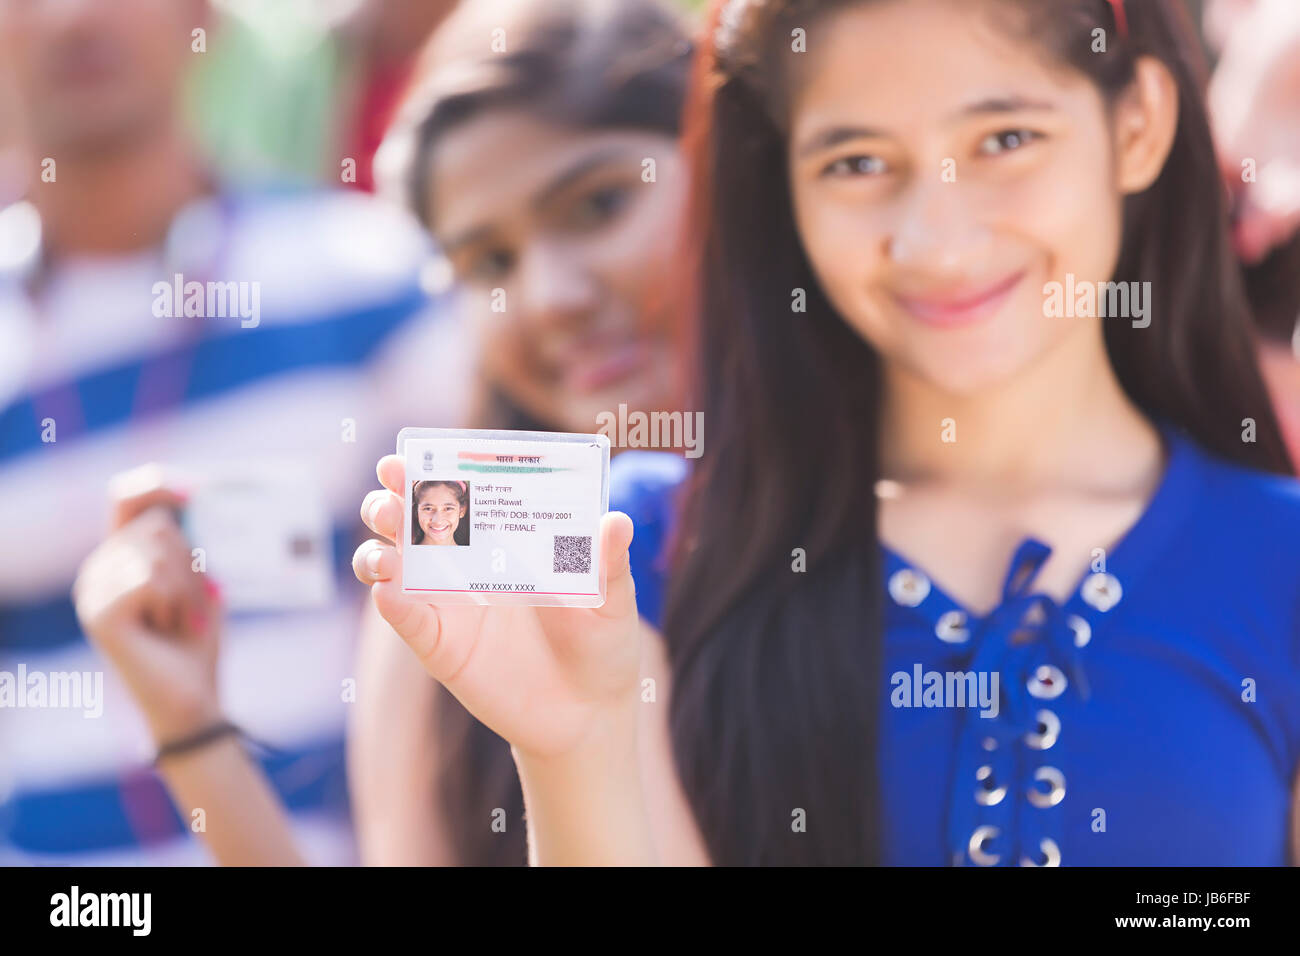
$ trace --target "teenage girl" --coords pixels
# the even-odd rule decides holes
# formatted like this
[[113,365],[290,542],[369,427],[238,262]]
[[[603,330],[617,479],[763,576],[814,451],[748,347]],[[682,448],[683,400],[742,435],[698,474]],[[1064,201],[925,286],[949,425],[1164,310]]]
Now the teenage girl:
[[[729,0],[715,5],[686,129],[695,185],[690,254],[697,360],[695,396],[713,437],[690,475],[646,454],[619,460],[616,496],[635,519],[612,512],[602,525],[609,598],[602,609],[439,608],[400,592],[401,549],[381,540],[362,545],[353,562],[379,608],[428,671],[511,745],[527,804],[533,860],[545,862],[855,863],[993,865],[1281,864],[1293,859],[1300,704],[1300,497],[1253,354],[1248,309],[1235,271],[1191,24],[1179,0]],[[999,678],[996,717],[938,694],[932,706],[905,706],[896,677],[918,672]],[[1112,281],[1147,290],[1148,316],[1047,315],[1053,284],[1103,289]],[[402,461],[388,456],[363,510],[368,525],[389,542],[401,524]],[[638,598],[633,587],[668,576],[665,607]]]

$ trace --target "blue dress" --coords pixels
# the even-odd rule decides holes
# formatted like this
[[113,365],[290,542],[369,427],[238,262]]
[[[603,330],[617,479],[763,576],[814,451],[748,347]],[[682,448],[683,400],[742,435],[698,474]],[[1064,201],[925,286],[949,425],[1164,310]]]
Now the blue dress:
[[[1001,604],[986,616],[976,616],[954,600],[916,563],[881,545],[885,619],[878,767],[884,811],[885,859],[888,865],[1287,865],[1289,816],[1300,753],[1300,481],[1256,472],[1215,459],[1172,428],[1162,428],[1170,458],[1156,493],[1140,519],[1062,604],[1033,590],[1034,577],[1052,549],[1033,538],[1021,543],[1006,574]],[[631,559],[641,615],[658,627],[667,569],[663,552],[686,462],[670,453],[626,452],[613,464],[610,507],[627,512],[636,524]],[[997,705],[983,708],[976,700],[980,674]]]

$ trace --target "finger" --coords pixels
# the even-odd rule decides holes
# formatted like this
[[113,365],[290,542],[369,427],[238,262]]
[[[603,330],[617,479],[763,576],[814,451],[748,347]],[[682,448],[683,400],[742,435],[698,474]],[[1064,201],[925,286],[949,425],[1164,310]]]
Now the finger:
[[74,606],[79,620],[88,637],[106,650],[110,650],[111,641],[105,640],[107,635],[95,626],[107,608],[111,607],[123,592],[120,584],[123,573],[122,561],[117,560],[117,549],[110,544],[102,544],[89,555],[80,568],[73,587]]
[[[385,580],[374,584],[371,589],[372,598],[379,613],[410,648],[427,672],[436,679],[443,681],[455,676],[460,670],[467,652],[465,647],[445,646],[444,636],[454,637],[455,628],[443,629],[442,611],[428,604],[426,598],[405,593],[397,580]],[[463,646],[475,631],[472,626],[460,628]],[[481,612],[483,608],[455,608],[462,612]]]
[[404,498],[404,461],[399,455],[387,455],[380,459],[377,465],[376,471],[380,481],[387,489],[400,497]]
[[175,569],[159,551],[139,546],[126,546],[114,557],[113,575],[117,576],[119,594],[129,594],[136,609],[135,617],[148,629],[160,634],[177,634],[181,627],[183,610],[185,605],[181,581]]
[[361,509],[362,521],[375,533],[395,542],[401,530],[404,507],[404,500],[388,490],[377,489],[370,492],[363,501]]
[[[151,596],[146,607],[153,610],[152,615],[161,632],[171,635],[181,635],[187,632],[194,614],[201,611],[206,601],[198,574],[192,571],[188,549],[179,549],[160,542],[155,553],[154,571],[150,584]],[[159,537],[166,543],[168,531],[163,531]],[[172,532],[179,538],[179,530],[172,528]]]
[[182,634],[188,637],[197,637],[207,634],[219,623],[223,611],[220,589],[216,581],[204,571],[196,569],[186,553],[185,560],[174,565],[174,570],[177,577],[177,586],[182,601],[180,625]]
[[364,584],[371,585],[379,582],[388,581],[400,576],[401,568],[401,557],[395,548],[377,540],[371,539],[361,544],[354,553],[352,564],[355,576]]
[[149,464],[115,476],[109,482],[110,508],[110,529],[117,530],[151,508],[158,507],[174,510],[182,507],[186,500],[186,495],[176,487],[175,479],[167,477],[159,465]]
[[188,605],[184,621],[184,635],[191,640],[204,637],[215,630],[220,621],[223,610],[220,588],[215,581],[206,574],[194,574],[201,592],[201,596],[198,602],[191,600]]
[[115,534],[125,547],[133,547],[151,556],[155,566],[155,576],[166,578],[169,591],[186,605],[186,618],[190,609],[201,608],[207,601],[203,572],[195,566],[193,549],[178,525],[174,512],[157,504],[139,514],[125,527]]
[[136,562],[144,579],[139,593],[141,616],[155,631],[176,635],[188,628],[188,620],[193,610],[202,608],[206,601],[201,575],[195,571],[190,547],[176,521],[174,513],[156,504],[137,516],[113,536],[126,560]]
[[[400,582],[401,555],[394,547],[372,540],[358,547],[353,560],[354,572],[362,582],[371,584],[372,599],[380,614],[411,649],[429,674],[440,681],[446,681],[458,674],[469,654],[483,609],[478,607],[435,608],[428,603],[427,597],[405,593]],[[453,622],[444,628],[447,617]]]
[[603,617],[617,618],[636,611],[635,587],[630,568],[629,548],[634,535],[634,528],[630,517],[621,512],[613,511],[602,517],[600,528],[600,544],[605,577],[606,591],[605,604],[596,611]]
[[143,603],[142,618],[146,628],[156,633],[164,635],[178,635],[186,625],[186,614],[183,604],[174,593],[165,592],[155,588],[149,588],[142,596]]

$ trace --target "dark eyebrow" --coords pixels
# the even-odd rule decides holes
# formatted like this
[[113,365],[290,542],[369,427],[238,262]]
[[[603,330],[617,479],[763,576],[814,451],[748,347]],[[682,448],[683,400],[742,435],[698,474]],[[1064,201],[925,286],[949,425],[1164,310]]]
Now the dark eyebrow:
[[991,114],[1027,111],[1042,111],[1055,109],[1054,104],[1045,101],[1033,100],[1016,95],[1002,97],[992,97],[971,103],[951,115],[950,119],[956,119],[978,114]]
[[469,245],[480,240],[491,233],[491,228],[487,226],[478,226],[463,233],[455,238],[441,243],[441,252],[443,256],[449,257],[462,247]]
[[[612,146],[584,157],[563,170],[546,183],[533,198],[532,205],[536,210],[542,208],[564,191],[593,171],[614,161],[624,159],[632,153],[625,147]],[[480,240],[491,233],[491,227],[486,225],[473,228],[452,239],[442,243],[442,254],[449,256],[462,247]]]
[[[851,126],[833,126],[820,131],[809,139],[799,151],[800,158],[835,147],[845,142],[857,139],[887,138],[888,134],[879,128]],[[1037,101],[1013,95],[1004,97],[992,97],[977,101],[961,108],[949,117],[950,121],[974,115],[1006,113],[1033,110],[1041,111],[1054,109],[1054,105],[1045,101]]]
[[618,160],[625,159],[631,152],[625,147],[611,146],[591,154],[575,163],[552,178],[535,196],[532,205],[539,209],[549,203],[558,195],[594,170]]
[[857,139],[884,138],[887,134],[878,129],[867,127],[835,126],[820,131],[815,135],[809,138],[799,151],[798,156],[802,158],[821,151],[830,149],[845,142]]

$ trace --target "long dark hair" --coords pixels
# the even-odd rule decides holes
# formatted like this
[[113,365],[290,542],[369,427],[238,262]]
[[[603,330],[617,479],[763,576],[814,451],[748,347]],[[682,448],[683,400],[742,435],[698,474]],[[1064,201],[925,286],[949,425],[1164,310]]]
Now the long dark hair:
[[1291,240],[1275,250],[1261,262],[1247,269],[1245,274],[1247,291],[1258,320],[1261,333],[1267,340],[1285,343],[1300,342],[1300,247],[1300,233],[1296,233]]
[[[428,228],[428,194],[436,171],[433,161],[439,139],[458,126],[492,110],[522,106],[555,125],[576,130],[618,128],[678,135],[693,46],[678,14],[659,0],[468,0],[436,34],[425,52],[385,153],[388,181],[397,183],[409,208]],[[440,759],[437,788],[455,860],[476,865],[524,865],[527,861],[522,794],[508,744],[474,718],[452,695],[440,690],[437,706]],[[550,431],[554,424],[537,421],[494,387],[485,398],[483,412],[495,427]],[[506,53],[495,53],[488,47],[491,29],[505,26]],[[491,831],[494,809],[506,811],[506,832]]]
[[[695,323],[696,405],[712,423],[712,444],[685,488],[673,566],[664,627],[672,673],[671,730],[677,770],[713,861],[722,864],[856,864],[881,862],[881,825],[876,760],[881,678],[882,601],[873,484],[877,480],[881,370],[876,352],[845,323],[826,300],[802,251],[788,194],[785,144],[772,105],[792,29],[856,0],[718,0],[696,71],[686,121],[686,147],[693,171],[692,241],[685,278]],[[1148,53],[1164,61],[1178,82],[1180,112],[1175,141],[1162,175],[1148,190],[1125,201],[1123,244],[1115,281],[1150,280],[1163,292],[1149,329],[1113,322],[1104,329],[1110,358],[1126,393],[1150,418],[1167,420],[1219,456],[1266,470],[1287,473],[1289,465],[1252,350],[1248,310],[1228,239],[1226,216],[1202,94],[1204,75],[1188,14],[1176,0],[1128,2],[1129,38],[1119,39],[1107,0],[997,0],[1024,17],[1025,37],[1091,79],[1111,103],[1134,76],[1135,56]],[[789,296],[796,287],[808,291],[798,336],[790,333]],[[1092,53],[1092,30],[1106,29],[1111,53]],[[1244,445],[1240,437],[1244,417],[1257,421],[1257,443]],[[790,573],[795,548],[806,552],[806,572]],[[793,832],[792,819],[802,809],[807,832]],[[818,475],[817,495],[808,494],[809,475]]]
[[[438,141],[452,129],[493,109],[526,106],[539,118],[573,129],[619,128],[678,133],[692,46],[678,17],[657,0],[475,0],[462,6],[432,38],[422,57],[384,150],[388,177],[398,180],[408,207],[430,229],[428,198],[436,171],[432,159]],[[492,29],[501,29],[505,52],[491,52],[489,41]]]

